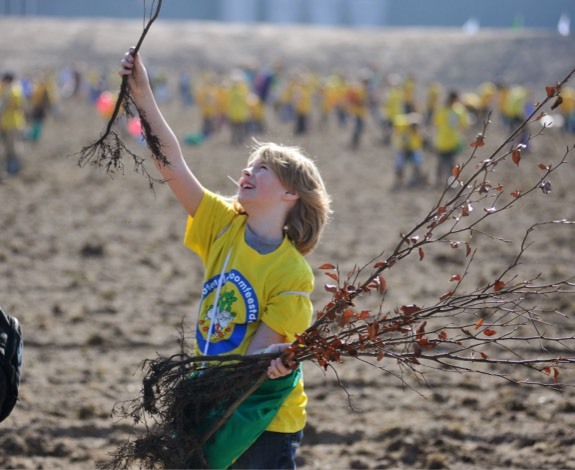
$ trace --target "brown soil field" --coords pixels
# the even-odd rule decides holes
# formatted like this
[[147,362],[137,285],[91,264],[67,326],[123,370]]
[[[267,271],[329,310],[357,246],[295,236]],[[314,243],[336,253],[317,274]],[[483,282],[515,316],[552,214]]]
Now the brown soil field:
[[[178,328],[183,318],[192,328],[200,297],[202,270],[199,259],[181,244],[187,217],[166,186],[157,184],[151,191],[145,178],[126,161],[125,173],[111,176],[94,166],[81,167],[72,155],[99,136],[106,122],[86,100],[67,99],[60,102],[60,114],[47,119],[43,137],[37,144],[24,143],[22,173],[0,182],[0,305],[22,322],[25,339],[24,366],[20,400],[11,416],[0,425],[0,468],[96,468],[131,432],[131,423],[110,416],[115,403],[137,397],[141,386],[140,362],[145,359],[177,352]],[[566,386],[561,394],[540,386],[518,385],[487,375],[424,368],[419,381],[390,361],[379,363],[380,368],[350,358],[326,371],[311,363],[304,364],[306,389],[309,397],[308,423],[298,457],[299,469],[398,468],[575,468],[575,394]],[[384,72],[415,73],[421,91],[431,79],[467,91],[486,80],[530,85],[535,99],[544,99],[546,87],[564,78],[575,65],[575,40],[540,31],[483,31],[471,37],[455,30],[349,30],[164,22],[160,19],[151,29],[142,49],[147,65],[168,71],[206,67],[223,70],[242,63],[265,64],[280,60],[287,66],[305,65],[321,73],[337,68],[350,71],[375,63]],[[349,151],[350,128],[342,129],[332,122],[320,132],[315,118],[307,135],[294,136],[291,125],[278,121],[270,111],[267,131],[257,139],[300,146],[316,159],[333,200],[333,217],[319,246],[307,259],[317,275],[314,302],[318,311],[330,299],[321,286],[328,281],[318,267],[329,261],[345,272],[368,263],[379,254],[394,247],[401,236],[417,224],[441,194],[429,184],[421,188],[394,190],[393,151],[382,144],[378,127],[371,121],[358,151]],[[24,73],[76,63],[115,70],[126,48],[137,41],[142,22],[0,19],[0,67]],[[492,279],[515,257],[523,232],[533,223],[561,219],[575,220],[575,196],[572,162],[553,175],[553,191],[521,200],[501,218],[489,219],[482,230],[510,243],[477,234],[474,245],[478,250],[469,277],[477,282]],[[429,251],[424,261],[407,259],[387,274],[388,292],[384,304],[390,309],[406,304],[433,304],[449,287],[449,276],[465,268],[465,262],[451,253]],[[205,186],[230,195],[235,190],[228,177],[240,174],[249,150],[232,146],[226,129],[199,146],[184,146],[186,157]],[[575,245],[572,229],[563,225],[539,230],[523,260],[521,275],[541,274],[544,280],[559,280],[572,275]],[[537,177],[537,163],[558,161],[575,142],[575,137],[552,127],[534,139],[520,166],[507,162],[495,176],[519,186]],[[180,138],[200,128],[197,111],[173,100],[160,105]],[[557,320],[563,333],[575,330],[573,295],[543,299],[564,314]],[[480,154],[487,156],[507,134],[500,120],[495,116]],[[435,170],[435,154],[427,152],[423,165],[430,179]],[[471,142],[481,126],[475,125],[466,136]],[[144,156],[147,149],[134,143],[134,148]],[[536,344],[521,344],[518,348],[537,348]]]

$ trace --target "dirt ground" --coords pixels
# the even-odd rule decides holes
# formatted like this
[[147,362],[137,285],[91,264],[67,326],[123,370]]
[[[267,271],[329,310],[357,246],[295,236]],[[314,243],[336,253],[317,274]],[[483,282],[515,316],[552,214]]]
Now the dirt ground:
[[[41,142],[24,146],[22,173],[0,183],[0,304],[23,323],[25,352],[20,401],[12,415],[0,425],[0,468],[96,468],[130,434],[130,423],[109,416],[115,403],[138,396],[142,379],[138,366],[143,359],[177,352],[177,328],[183,318],[193,326],[199,299],[202,276],[200,261],[181,244],[187,218],[165,185],[150,190],[146,180],[127,160],[125,172],[112,177],[92,166],[80,167],[73,154],[99,137],[105,121],[86,100],[62,100],[60,116],[48,118]],[[297,463],[300,469],[395,468],[575,468],[575,396],[568,387],[561,394],[541,387],[519,386],[485,375],[425,370],[425,384],[407,380],[414,388],[404,386],[393,363],[385,363],[387,372],[348,358],[336,366],[337,376],[310,363],[304,366],[309,418]],[[575,65],[575,41],[548,33],[486,31],[471,37],[458,31],[422,30],[360,31],[260,26],[247,27],[158,22],[149,33],[143,52],[149,64],[168,70],[197,67],[227,68],[248,61],[269,62],[280,59],[286,65],[308,65],[322,73],[333,68],[348,70],[376,63],[384,72],[415,73],[421,90],[432,79],[466,91],[487,80],[529,84],[535,96],[544,97],[544,87],[562,79]],[[394,190],[392,149],[382,145],[379,129],[371,122],[358,151],[349,150],[350,128],[342,129],[332,122],[320,132],[316,120],[309,135],[293,136],[291,124],[279,122],[270,112],[268,130],[258,138],[300,146],[316,159],[333,199],[334,214],[319,247],[308,258],[317,278],[314,300],[318,310],[329,300],[322,287],[327,280],[318,267],[327,262],[338,264],[344,272],[367,263],[418,222],[440,195],[431,187]],[[78,62],[115,69],[125,49],[136,41],[142,27],[140,22],[29,20],[0,20],[0,67],[26,72]],[[572,163],[554,176],[552,193],[544,197],[542,192],[514,208],[504,217],[484,229],[516,243],[506,244],[479,236],[473,278],[491,279],[517,251],[517,238],[532,222],[575,218]],[[451,272],[464,266],[457,259],[428,253],[425,262],[409,261],[387,274],[389,309],[408,303],[428,304],[446,291]],[[186,157],[205,186],[231,195],[235,189],[227,176],[238,176],[249,152],[244,147],[232,147],[226,130],[199,146],[184,146]],[[563,226],[546,229],[523,260],[526,272],[540,271],[545,279],[567,278],[572,272],[575,244],[572,229]],[[521,178],[532,179],[538,162],[557,161],[575,141],[575,137],[552,128],[536,138],[522,165]],[[179,138],[197,131],[200,125],[195,111],[174,100],[161,105]],[[574,330],[575,304],[571,296],[545,299],[563,313],[562,332]],[[495,119],[488,135],[489,149],[504,137],[503,125]],[[434,175],[435,156],[427,152],[424,164],[427,176]],[[499,170],[501,178],[517,176],[513,164]],[[145,148],[134,142],[134,148],[146,156]],[[471,142],[479,128],[473,128],[467,136]]]

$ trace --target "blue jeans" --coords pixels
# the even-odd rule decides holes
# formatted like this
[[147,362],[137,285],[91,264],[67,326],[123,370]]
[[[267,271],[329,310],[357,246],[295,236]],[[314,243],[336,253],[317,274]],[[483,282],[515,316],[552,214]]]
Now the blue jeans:
[[265,431],[262,434],[236,461],[231,468],[234,469],[295,469],[295,455],[303,437],[303,430],[295,433],[284,433]]

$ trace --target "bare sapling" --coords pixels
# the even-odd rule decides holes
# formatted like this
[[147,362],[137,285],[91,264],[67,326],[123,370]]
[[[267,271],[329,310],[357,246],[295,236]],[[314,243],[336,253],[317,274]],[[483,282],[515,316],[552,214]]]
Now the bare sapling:
[[[144,174],[147,178],[151,188],[154,183],[164,182],[148,172],[144,164],[145,158],[139,156],[126,145],[116,130],[119,118],[124,114],[128,119],[134,117],[137,111],[141,124],[143,137],[154,158],[162,165],[169,165],[169,161],[163,152],[160,140],[154,135],[143,111],[136,107],[129,90],[127,77],[123,77],[120,88],[113,111],[102,134],[98,140],[91,144],[82,148],[78,153],[71,155],[78,158],[78,164],[83,167],[90,164],[105,170],[108,175],[113,175],[117,173],[123,173],[125,168],[124,161],[125,154],[132,157],[135,171]],[[134,56],[138,52],[150,28],[159,15],[163,0],[153,0],[151,5],[149,18],[145,22],[143,31],[133,51]]]

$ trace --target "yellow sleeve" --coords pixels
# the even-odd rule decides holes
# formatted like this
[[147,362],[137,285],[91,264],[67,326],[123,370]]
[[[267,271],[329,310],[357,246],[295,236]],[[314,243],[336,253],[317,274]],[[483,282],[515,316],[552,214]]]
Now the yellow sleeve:
[[194,217],[190,216],[188,218],[184,239],[184,245],[188,248],[197,253],[204,262],[207,258],[210,247],[215,240],[225,227],[229,225],[237,213],[229,203],[223,198],[215,194],[208,190],[205,190],[204,194]]

